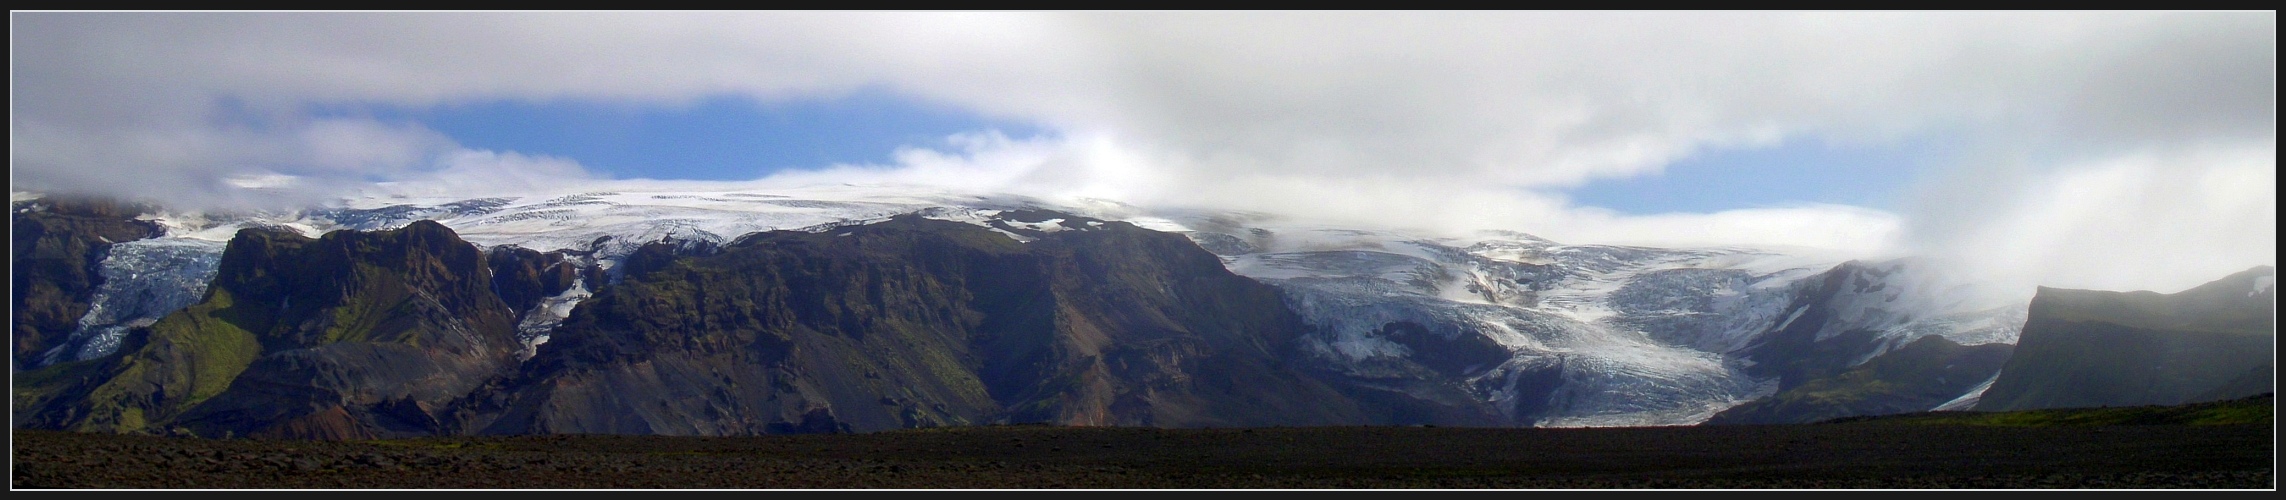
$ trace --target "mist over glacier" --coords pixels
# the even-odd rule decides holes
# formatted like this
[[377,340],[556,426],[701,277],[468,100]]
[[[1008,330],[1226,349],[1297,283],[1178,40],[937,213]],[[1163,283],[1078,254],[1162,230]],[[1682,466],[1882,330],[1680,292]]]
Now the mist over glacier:
[[[113,194],[187,208],[294,210],[381,190],[418,190],[453,199],[621,190],[631,184],[701,192],[709,185],[601,169],[574,155],[482,147],[430,124],[376,110],[573,101],[609,108],[670,109],[732,98],[763,104],[828,100],[859,93],[889,95],[1040,131],[1012,138],[987,128],[911,142],[888,160],[751,171],[752,185],[901,183],[1065,199],[1106,199],[1157,210],[1191,208],[1269,213],[1354,226],[1456,235],[1483,229],[1522,231],[1573,244],[1811,246],[1873,259],[1912,255],[1944,260],[2014,291],[2036,285],[2170,292],[2275,257],[2275,17],[2256,12],[1782,13],[1078,13],[26,13],[12,14],[11,190]],[[1580,203],[1570,193],[1597,180],[1655,178],[1698,157],[1805,142],[1885,146],[1933,139],[1956,153],[1903,177],[1894,208],[1770,199],[1696,213],[1648,213]],[[1839,161],[1807,170],[1842,180],[1864,165]],[[1811,189],[1820,179],[1757,178]]]

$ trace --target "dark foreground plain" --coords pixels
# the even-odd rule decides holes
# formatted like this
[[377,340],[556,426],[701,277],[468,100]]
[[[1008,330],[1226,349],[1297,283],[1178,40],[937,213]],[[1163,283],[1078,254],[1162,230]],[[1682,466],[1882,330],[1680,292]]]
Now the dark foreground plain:
[[451,488],[580,489],[915,488],[1262,488],[2170,488],[2275,489],[2275,436],[2272,424],[2035,426],[1931,425],[1900,419],[1797,425],[1574,429],[1371,427],[1205,429],[1081,428],[1022,425],[915,430],[866,434],[739,437],[579,436],[462,437],[358,442],[220,440],[19,430],[14,432],[13,488]]

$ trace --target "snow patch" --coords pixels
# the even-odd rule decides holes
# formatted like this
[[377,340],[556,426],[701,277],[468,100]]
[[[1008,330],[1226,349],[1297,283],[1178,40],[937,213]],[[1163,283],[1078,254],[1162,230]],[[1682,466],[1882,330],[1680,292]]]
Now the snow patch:
[[[996,221],[1016,227],[1028,227],[1023,223],[1002,220],[997,217],[1005,211],[994,209],[976,209],[965,207],[937,207],[917,212],[924,218],[957,222],[978,226],[1006,236],[1020,243],[1029,243],[1037,239],[1002,229],[992,223]],[[1057,229],[1062,229],[1059,225]]]
[[1789,315],[1786,319],[1775,326],[1772,331],[1783,331],[1794,322],[1800,318],[1803,314],[1809,310],[1809,307],[1795,308],[1793,313]]
[[1993,377],[1973,387],[1964,394],[1952,400],[1934,407],[1929,411],[1964,411],[1973,407],[1981,401],[1981,397],[1994,383],[2000,374],[1996,373]]
[[1124,219],[1124,221],[1145,229],[1164,232],[1189,232],[1194,230],[1189,227],[1170,219],[1148,216],[1138,216]]
[[1037,240],[1036,239],[999,228],[993,226],[990,230],[1006,236],[1020,243],[1029,243]]
[[1023,222],[1011,220],[1003,220],[1002,222],[1010,226],[1036,231],[1050,233],[1068,230],[1062,223],[1065,219],[1059,218],[1054,218],[1039,222]]

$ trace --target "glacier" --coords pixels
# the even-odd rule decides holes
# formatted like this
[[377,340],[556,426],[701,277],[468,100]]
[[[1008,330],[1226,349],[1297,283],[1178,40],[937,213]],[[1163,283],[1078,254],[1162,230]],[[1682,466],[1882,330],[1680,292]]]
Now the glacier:
[[[230,213],[167,212],[148,216],[167,230],[161,237],[115,245],[101,267],[107,280],[68,346],[47,354],[57,361],[108,355],[123,332],[198,301],[226,242],[238,229],[278,227],[313,236],[340,229],[393,229],[417,220],[436,220],[480,247],[512,245],[539,251],[568,250],[609,272],[644,243],[721,245],[746,234],[772,230],[828,231],[910,213],[983,226],[1023,243],[1030,234],[1096,227],[1059,218],[1016,220],[1015,211],[1044,210],[1182,234],[1219,257],[1231,272],[1273,285],[1314,329],[1294,349],[1334,373],[1368,382],[1425,366],[1517,425],[1566,426],[1694,425],[1729,407],[1776,392],[1776,379],[1752,373],[1751,348],[1823,307],[1816,342],[1851,331],[1873,332],[1871,346],[1853,352],[1855,365],[1927,334],[1967,344],[2014,342],[2024,304],[1966,299],[1974,280],[1924,270],[1935,266],[1898,260],[1843,269],[1846,258],[1814,252],[1751,248],[1669,248],[1564,244],[1517,231],[1486,231],[1460,236],[1344,227],[1250,212],[1146,209],[1105,200],[1061,200],[908,186],[835,184],[782,189],[670,190],[626,186],[537,195],[464,198],[390,194],[354,196],[329,207],[298,211]],[[601,285],[581,279],[569,290],[541,301],[518,326],[526,357],[548,340],[548,332]],[[1841,271],[1857,272],[1848,288],[1811,301],[1814,282]]]
[[63,343],[43,354],[41,364],[47,364],[92,359],[112,354],[129,328],[148,326],[167,314],[200,302],[218,267],[224,245],[220,242],[191,238],[159,238],[112,244],[100,262],[98,272],[103,279],[91,298],[89,311],[79,319],[77,327]]

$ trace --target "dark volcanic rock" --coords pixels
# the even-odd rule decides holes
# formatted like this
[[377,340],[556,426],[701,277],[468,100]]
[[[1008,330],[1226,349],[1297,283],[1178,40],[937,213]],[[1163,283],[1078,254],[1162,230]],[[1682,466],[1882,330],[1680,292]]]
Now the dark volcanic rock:
[[1270,287],[1226,272],[1216,258],[1181,236],[1067,216],[1060,231],[1026,230],[1040,239],[1026,244],[987,228],[904,215],[890,221],[813,233],[782,231],[746,236],[710,255],[683,258],[650,246],[627,259],[623,280],[580,305],[517,376],[496,382],[466,399],[453,419],[464,433],[623,433],[719,435],[886,429],[1010,421],[1094,425],[1200,426],[1328,424],[1359,421],[1356,403],[1283,366],[1282,353],[1303,327]]
[[2018,347],[1978,405],[1978,410],[2003,410],[2189,403],[2202,399],[2229,399],[2275,390],[2270,375],[2275,371],[2275,270],[2269,266],[2260,266],[2175,294],[2076,290],[2041,287],[2032,302]]
[[164,230],[156,223],[133,219],[149,208],[111,200],[51,197],[11,204],[11,304],[12,366],[18,369],[34,368],[45,353],[67,338],[90,308],[89,300],[102,280],[97,268],[110,244],[160,236]]
[[17,382],[19,393],[34,395],[17,401],[18,420],[37,427],[126,432],[180,428],[200,434],[342,439],[430,433],[437,425],[416,409],[437,407],[514,365],[514,313],[489,290],[489,273],[475,248],[435,222],[420,221],[394,231],[338,231],[313,239],[280,230],[244,229],[228,244],[213,285],[200,303],[134,332],[117,355],[28,374]]
[[491,288],[512,311],[516,311],[519,317],[541,303],[543,299],[563,293],[581,279],[586,279],[593,287],[602,285],[602,271],[594,266],[583,266],[564,251],[541,252],[514,246],[494,247],[486,252],[486,265],[492,274]]
[[14,412],[27,427],[91,431],[339,439],[461,433],[743,434],[844,432],[1000,422],[1162,426],[1322,425],[1374,420],[1355,401],[1290,368],[1282,358],[1305,327],[1271,287],[1228,273],[1216,258],[1181,236],[1061,214],[1025,212],[1000,223],[1015,232],[911,216],[817,233],[784,231],[751,235],[728,247],[672,241],[641,247],[615,270],[621,280],[577,307],[528,363],[517,363],[517,312],[597,272],[573,266],[566,254],[498,247],[487,256],[434,222],[420,221],[392,231],[339,231],[314,239],[281,230],[245,229],[229,244],[205,300],[130,334],[116,355],[23,373]]
[[1447,336],[1433,333],[1425,326],[1408,321],[1387,323],[1374,334],[1406,347],[1416,354],[1415,362],[1448,376],[1479,373],[1484,367],[1495,366],[1507,360],[1514,355],[1504,346],[1479,332],[1465,331]]

